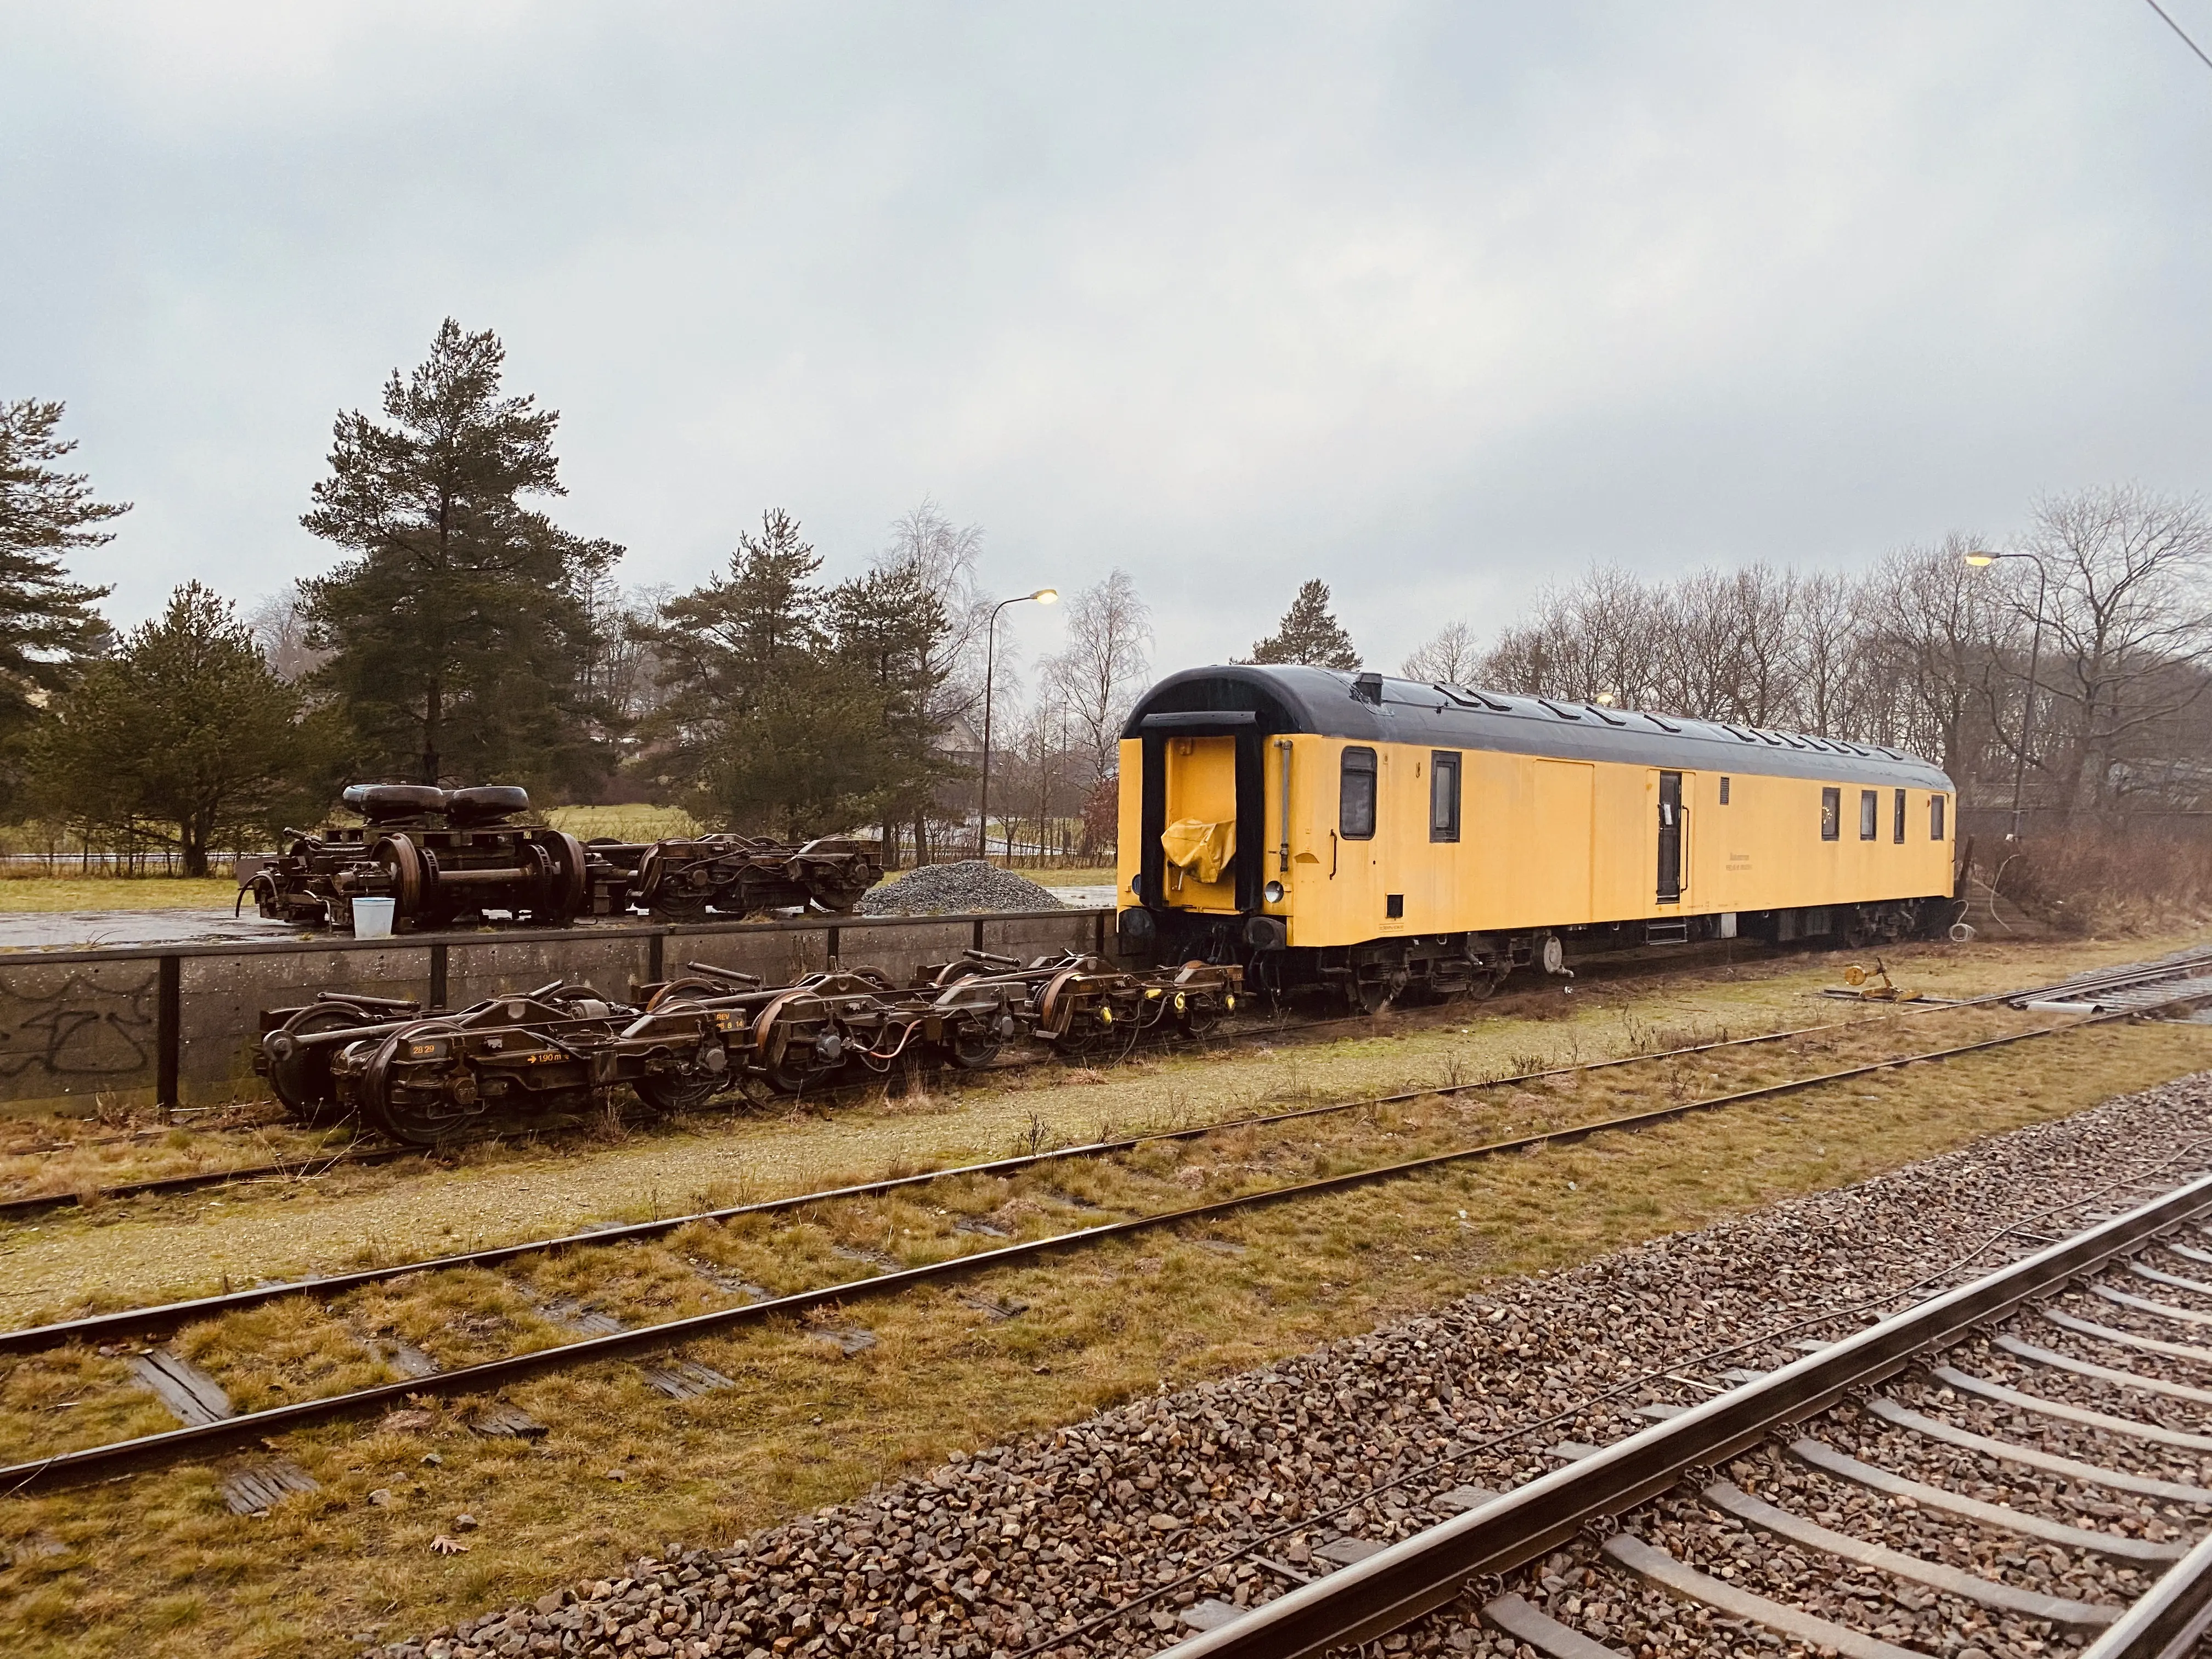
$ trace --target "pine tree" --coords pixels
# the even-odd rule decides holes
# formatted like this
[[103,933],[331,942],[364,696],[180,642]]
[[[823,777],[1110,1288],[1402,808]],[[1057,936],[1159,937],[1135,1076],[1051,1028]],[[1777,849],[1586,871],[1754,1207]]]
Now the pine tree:
[[787,512],[763,514],[761,532],[742,536],[724,576],[663,604],[659,622],[644,631],[661,660],[672,692],[645,731],[665,745],[659,757],[702,816],[741,830],[802,839],[866,821],[882,786],[883,706],[861,665],[834,650],[827,625],[830,596],[815,580],[822,562]]
[[99,838],[129,844],[149,842],[175,847],[186,876],[205,876],[211,847],[241,836],[260,845],[271,817],[287,805],[295,769],[306,757],[301,694],[276,674],[231,605],[194,580],[176,589],[163,615],[125,635],[113,655],[93,665],[56,702],[33,742],[32,777],[42,806]]
[[27,398],[0,404],[0,737],[13,736],[32,722],[41,702],[71,683],[84,662],[100,653],[108,636],[108,626],[93,607],[112,590],[70,582],[62,565],[62,555],[106,544],[112,536],[94,527],[128,511],[131,504],[95,502],[86,476],[60,471],[52,465],[75,450],[76,443],[54,435],[65,406],[62,403]]
[[1302,665],[1356,672],[1361,659],[1349,635],[1329,611],[1330,589],[1317,578],[1305,582],[1273,634],[1256,642],[1249,660],[1255,664]]
[[941,785],[963,773],[941,747],[943,688],[955,665],[948,643],[957,627],[945,601],[917,565],[889,564],[838,585],[829,595],[825,614],[831,649],[869,689],[877,720],[871,737],[873,805],[869,817],[879,825],[888,858],[896,846],[899,826],[927,819]]
[[623,550],[563,531],[521,498],[564,495],[550,441],[559,417],[526,396],[501,396],[502,346],[491,331],[467,334],[450,318],[440,328],[429,357],[404,380],[395,370],[383,392],[384,425],[356,411],[337,417],[329,466],[302,526],[355,556],[302,586],[313,647],[331,653],[311,678],[343,714],[357,739],[361,768],[373,774],[584,789],[605,771],[611,755],[588,686],[595,641],[588,593]]
[[822,644],[823,590],[815,580],[822,559],[801,538],[799,523],[780,508],[763,513],[760,534],[742,533],[724,575],[661,605],[659,624],[645,630],[655,647],[668,658],[678,687],[671,704],[671,720],[678,730],[702,719],[730,719],[760,701],[779,675],[792,669]]

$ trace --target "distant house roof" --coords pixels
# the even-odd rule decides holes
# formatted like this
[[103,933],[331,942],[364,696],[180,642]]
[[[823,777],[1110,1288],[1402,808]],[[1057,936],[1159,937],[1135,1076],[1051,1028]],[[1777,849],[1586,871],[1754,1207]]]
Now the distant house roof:
[[934,746],[941,752],[959,753],[981,753],[982,742],[979,731],[963,717],[955,716],[936,738]]

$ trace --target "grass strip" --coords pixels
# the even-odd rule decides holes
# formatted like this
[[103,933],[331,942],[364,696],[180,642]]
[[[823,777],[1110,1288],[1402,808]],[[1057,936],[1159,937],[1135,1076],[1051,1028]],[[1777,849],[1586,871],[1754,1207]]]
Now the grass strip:
[[[1458,1084],[1449,1084],[1108,1139],[980,1163],[969,1164],[546,1238],[166,1304],[104,1312],[73,1320],[0,1332],[0,1353],[33,1352],[74,1340],[95,1340],[131,1333],[173,1329],[192,1319],[252,1308],[298,1294],[331,1299],[350,1290],[412,1273],[495,1266],[537,1253],[664,1237],[688,1225],[789,1212],[816,1202],[877,1196],[961,1177],[1004,1176],[1069,1159],[1102,1157],[1155,1145],[1424,1099],[1443,1097],[1840,1030],[1854,1031],[1912,1014],[1962,1011],[2040,993],[2010,991],[1952,1002],[1902,1006],[1864,1019],[1836,1021]],[[183,1189],[194,1177],[139,1183],[131,1191]],[[324,1164],[325,1170],[342,1162],[365,1163],[369,1158],[339,1154]],[[304,1166],[279,1166],[246,1173],[304,1174]],[[1716,1103],[1759,1097],[1755,1091],[1716,1097]],[[378,1162],[421,1151],[392,1149]]]
[[1946,1060],[2139,1016],[2142,1010],[2124,1010],[1773,1084],[1460,1149],[1069,1231],[569,1343],[331,1397],[293,1402],[220,1421],[59,1454],[0,1469],[8,1494],[96,1471],[105,1474],[176,1455],[234,1446],[271,1432],[374,1411],[416,1396],[468,1395],[603,1358],[626,1358],[723,1331],[863,1297],[879,1296],[1079,1247],[1291,1200],[1314,1197],[1463,1161],[1583,1140],[1609,1131],[1632,1131],[1698,1113],[1778,1097],[1917,1063]]

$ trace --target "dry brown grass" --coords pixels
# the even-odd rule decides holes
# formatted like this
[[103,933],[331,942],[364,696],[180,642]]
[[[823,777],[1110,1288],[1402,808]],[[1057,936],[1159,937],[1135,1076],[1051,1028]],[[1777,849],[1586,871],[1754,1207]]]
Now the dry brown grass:
[[2018,904],[2027,914],[2069,934],[2118,936],[2170,929],[2178,922],[2212,916],[2212,841],[2196,842],[2087,829],[2029,839],[2016,854],[1995,845],[1976,860],[1984,878],[1994,879],[2000,896]]
[[[324,1483],[258,1522],[228,1516],[206,1468],[149,1474],[125,1485],[13,1500],[0,1517],[7,1543],[40,1534],[64,1547],[0,1575],[0,1645],[24,1653],[276,1654],[331,1650],[353,1632],[416,1632],[678,1539],[710,1543],[975,1446],[1070,1419],[1141,1391],[1239,1370],[1464,1292],[1495,1275],[1559,1267],[1651,1236],[1864,1175],[2202,1066],[2212,1048],[2204,1027],[2106,1027],[1929,1067],[1913,1067],[1649,1130],[1446,1169],[1076,1255],[691,1346],[687,1355],[736,1379],[738,1387],[677,1404],[649,1390],[635,1365],[609,1364],[519,1386],[511,1397],[552,1430],[538,1447],[469,1434],[465,1404],[440,1404],[385,1426],[289,1436],[285,1447]],[[372,1288],[325,1315],[295,1303],[194,1328],[180,1344],[254,1406],[381,1378],[361,1340],[383,1332],[416,1343],[450,1366],[562,1339],[540,1310],[550,1296],[579,1296],[635,1322],[678,1316],[720,1300],[698,1267],[780,1293],[997,1244],[957,1224],[979,1219],[1021,1237],[1794,1074],[2021,1026],[2020,1017],[1983,1012],[1832,1032],[1777,1046],[1214,1135],[1002,1180],[966,1176],[916,1191],[532,1261],[511,1272],[414,1277]],[[21,1362],[0,1382],[0,1431],[11,1455],[92,1440],[139,1422],[118,1359],[76,1353]],[[427,1544],[463,1510],[484,1522],[467,1557],[434,1557]],[[863,1324],[878,1344],[848,1358],[819,1332]],[[1163,1111],[1204,1111],[1214,1097],[1188,1085]]]
[[[1562,988],[1540,981],[1474,1010],[1430,1011],[1335,1029],[1348,1037],[1148,1054],[1121,1066],[1067,1073],[1048,1065],[1017,1073],[933,1079],[922,1096],[861,1097],[774,1115],[694,1115],[663,1129],[478,1144],[435,1163],[340,1170],[312,1181],[251,1185],[52,1215],[10,1236],[9,1274],[0,1284],[0,1322],[18,1325],[81,1306],[153,1301],[241,1284],[563,1232],[582,1221],[641,1219],[1007,1154],[1041,1135],[1055,1146],[1142,1128],[1209,1122],[1260,1110],[1496,1076],[1674,1045],[1672,1038],[1775,1030],[1867,1012],[1809,994],[1838,981],[1843,958],[1792,956],[1729,963],[1717,957],[1694,971],[1632,971]],[[1954,996],[2045,981],[2093,965],[2140,957],[2190,942],[2169,939],[1908,947],[1887,953],[1899,982]],[[208,1163],[259,1161],[265,1151],[198,1132],[156,1156]],[[155,1171],[118,1164],[105,1180]]]
[[346,1129],[303,1129],[276,1120],[273,1106],[249,1105],[191,1125],[161,1126],[151,1107],[88,1120],[0,1119],[0,1200],[90,1192],[138,1181],[276,1164],[299,1164],[331,1155],[352,1138]]

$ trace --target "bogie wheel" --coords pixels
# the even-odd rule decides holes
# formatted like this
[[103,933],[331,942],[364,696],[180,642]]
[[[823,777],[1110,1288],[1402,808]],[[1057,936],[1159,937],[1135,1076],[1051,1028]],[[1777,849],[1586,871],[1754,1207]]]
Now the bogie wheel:
[[642,855],[636,875],[633,891],[643,896],[651,915],[658,921],[676,922],[692,921],[702,918],[708,905],[709,890],[705,884],[694,884],[685,878],[694,865],[671,860],[657,845]]
[[1393,997],[1392,988],[1388,981],[1352,981],[1346,986],[1351,1012],[1373,1017],[1380,1015],[1389,1005]]
[[[432,1024],[405,1027],[386,1037],[370,1060],[362,1079],[368,1116],[394,1139],[408,1145],[428,1146],[454,1139],[473,1125],[481,1115],[465,1109],[443,1095],[410,1087],[403,1097],[395,1086],[394,1065],[402,1046],[434,1036],[458,1035],[459,1026]],[[456,1067],[463,1063],[457,1057],[448,1063]]]
[[1063,1042],[1075,1038],[1074,1024],[1079,1018],[1070,1003],[1072,995],[1067,988],[1083,973],[1080,965],[1071,965],[1052,977],[1036,1000],[1038,1035]]
[[696,1073],[649,1074],[637,1079],[633,1086],[637,1096],[649,1108],[659,1113],[674,1113],[692,1109],[704,1104],[727,1084],[726,1075],[702,1071]]
[[[295,1048],[280,1058],[271,1054],[269,1074],[271,1088],[293,1120],[313,1127],[334,1122],[347,1115],[344,1108],[337,1102],[330,1067],[337,1046],[325,1044]],[[345,1029],[367,1023],[359,1011],[337,1005],[322,1005],[302,1011],[281,1028],[281,1035],[293,1038]]]
[[672,980],[654,994],[647,1005],[647,1011],[657,1011],[671,1002],[686,999],[721,997],[730,994],[732,987],[714,981],[695,976]]
[[787,991],[766,1006],[755,1020],[751,1038],[751,1051],[765,1061],[757,1071],[778,1094],[795,1095],[840,1069],[836,1064],[823,1065],[816,1057],[816,1038],[823,1013],[823,1005],[804,988]]
[[1077,1014],[1071,1017],[1067,1030],[1052,1041],[1051,1048],[1060,1061],[1071,1065],[1085,1065],[1099,1045],[1103,1035],[1103,1029],[1094,1017]]
[[548,926],[567,927],[586,908],[589,901],[588,856],[581,841],[564,831],[548,831],[543,843],[553,866],[545,878],[545,899],[537,918]]
[[948,963],[932,981],[933,988],[945,988],[970,978],[990,974],[998,970],[994,965],[964,958]]
[[409,931],[434,924],[434,919],[425,915],[425,872],[421,854],[410,837],[404,834],[391,834],[376,842],[373,860],[390,873],[395,901],[394,931]]
[[1507,978],[1510,969],[1478,970],[1469,981],[1450,998],[1452,1001],[1479,1002],[1486,1000],[1496,993]]
[[963,1032],[946,1040],[939,1046],[950,1064],[962,1070],[978,1070],[988,1067],[997,1060],[1003,1048],[1002,1041],[986,1031]]
[[1216,1030],[1222,1018],[1222,1010],[1211,996],[1193,995],[1188,998],[1184,1007],[1177,1013],[1177,1025],[1186,1037],[1201,1037]]

